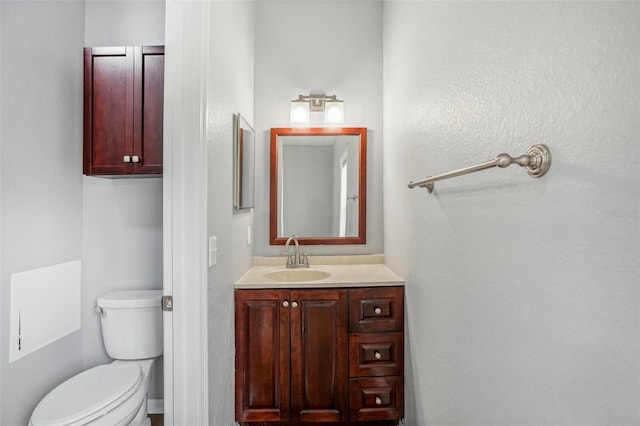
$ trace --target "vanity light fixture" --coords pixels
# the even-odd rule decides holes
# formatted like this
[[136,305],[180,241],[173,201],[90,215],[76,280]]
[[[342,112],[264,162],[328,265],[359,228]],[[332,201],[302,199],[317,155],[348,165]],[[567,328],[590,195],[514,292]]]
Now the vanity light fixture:
[[302,99],[302,95],[298,100],[291,101],[290,122],[292,127],[308,127],[310,122],[310,101]]
[[325,125],[334,126],[341,126],[344,122],[344,102],[340,100],[334,100],[326,100],[325,103],[324,119]]
[[323,95],[299,95],[297,99],[291,101],[291,105],[290,122],[293,127],[308,127],[310,124],[312,112],[324,112],[324,126],[333,127],[341,126],[344,121],[344,101],[338,100],[336,95],[327,96]]

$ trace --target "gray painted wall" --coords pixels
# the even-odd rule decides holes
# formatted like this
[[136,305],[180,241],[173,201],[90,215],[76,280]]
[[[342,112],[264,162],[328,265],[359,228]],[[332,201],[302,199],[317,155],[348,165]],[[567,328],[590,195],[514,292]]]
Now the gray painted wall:
[[11,274],[23,271],[82,258],[82,61],[84,6],[83,2],[50,2],[2,1],[0,22],[2,69],[0,90],[2,94],[0,123],[1,157],[0,197],[1,201],[0,225],[1,243],[0,309],[2,328],[0,334],[0,365],[1,373],[0,424],[9,426],[26,424],[35,405],[50,390],[69,376],[83,369],[83,332],[75,332],[13,363],[8,363],[9,332],[8,325]]
[[[164,2],[86,2],[65,1],[4,1],[0,3],[1,19],[1,54],[4,66],[2,71],[1,164],[1,290],[0,299],[2,316],[0,323],[8,325],[10,279],[11,273],[83,258],[83,329],[12,364],[8,364],[8,328],[3,326],[0,336],[1,350],[0,425],[24,425],[38,401],[57,384],[86,368],[109,360],[103,350],[98,321],[93,310],[96,296],[107,291],[122,288],[161,288],[162,264],[161,179],[108,180],[82,177],[82,50],[84,46],[136,44],[164,44]],[[162,378],[153,387],[152,397],[162,397]]]
[[311,255],[383,253],[382,196],[382,1],[296,1],[258,2],[256,20],[255,78],[256,182],[255,235],[254,255],[259,256],[280,256],[282,246],[269,246],[269,128],[274,127],[289,127],[290,101],[300,94],[321,93],[336,95],[345,102],[345,127],[368,127],[367,245],[308,246],[304,249]]
[[[384,19],[384,131],[385,257],[390,266],[407,280],[407,425],[603,425],[639,423],[639,290],[640,180],[638,175],[640,90],[638,45],[640,13],[639,3],[577,2],[385,2]],[[519,156],[533,144],[546,143],[553,153],[553,165],[547,176],[533,180],[519,166],[485,171],[436,184],[435,194],[405,187],[408,181],[488,160],[502,151]]]
[[210,3],[210,47],[209,51],[207,139],[208,170],[207,175],[208,194],[207,207],[208,235],[217,237],[217,264],[208,270],[209,296],[208,328],[209,394],[209,425],[234,425],[234,341],[233,326],[234,320],[233,283],[251,267],[252,246],[247,244],[247,228],[253,225],[252,210],[234,211],[232,186],[233,166],[233,113],[240,113],[253,125],[254,91],[253,87],[254,69],[255,2],[219,1]]
[[[162,289],[162,178],[110,179],[84,176],[83,181],[83,200],[84,216],[83,233],[84,277],[83,314],[84,360],[86,368],[111,361],[103,347],[99,318],[94,309],[98,295],[114,290],[133,289]],[[164,45],[164,19],[165,5],[163,0],[137,1],[92,1],[86,2],[84,43],[86,47],[109,46]],[[157,362],[149,393],[150,398],[162,398],[162,362]]]

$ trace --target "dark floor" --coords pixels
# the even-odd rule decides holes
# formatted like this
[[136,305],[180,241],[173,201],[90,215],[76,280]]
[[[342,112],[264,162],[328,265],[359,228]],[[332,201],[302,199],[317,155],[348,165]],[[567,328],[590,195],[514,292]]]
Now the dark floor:
[[164,424],[163,414],[150,414],[149,416],[151,420],[151,426],[163,426]]

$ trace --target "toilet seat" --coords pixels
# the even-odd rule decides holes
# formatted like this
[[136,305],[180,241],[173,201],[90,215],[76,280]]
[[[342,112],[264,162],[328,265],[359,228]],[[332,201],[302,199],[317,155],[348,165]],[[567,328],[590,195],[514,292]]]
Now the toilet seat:
[[54,389],[42,399],[34,411],[30,421],[30,425],[54,426],[60,426],[76,424],[84,424],[102,416],[120,405],[134,394],[142,384],[143,376],[140,365],[125,363],[113,363],[95,367],[85,371],[69,379]]

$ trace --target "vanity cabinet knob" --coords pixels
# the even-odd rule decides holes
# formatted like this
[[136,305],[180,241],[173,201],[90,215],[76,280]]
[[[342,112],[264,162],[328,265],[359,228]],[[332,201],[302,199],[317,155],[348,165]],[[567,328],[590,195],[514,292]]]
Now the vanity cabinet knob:
[[375,399],[375,404],[378,405],[382,405],[382,400],[381,398],[377,396]]
[[293,308],[297,308],[298,307],[298,303],[295,301],[294,300],[291,304],[291,305]]
[[374,354],[374,358],[380,360],[382,356],[380,352],[379,351],[375,351]]
[[374,313],[377,315],[380,315],[382,313],[382,309],[381,308],[376,306],[374,309]]
[[282,306],[286,308],[289,307],[289,302],[286,300],[284,300],[282,304]]
[[131,157],[129,155],[125,155],[124,157],[123,155],[123,162],[126,163],[130,163],[131,161]]
[[140,161],[140,157],[136,155],[135,155],[131,157],[131,162],[135,163],[139,163]]

